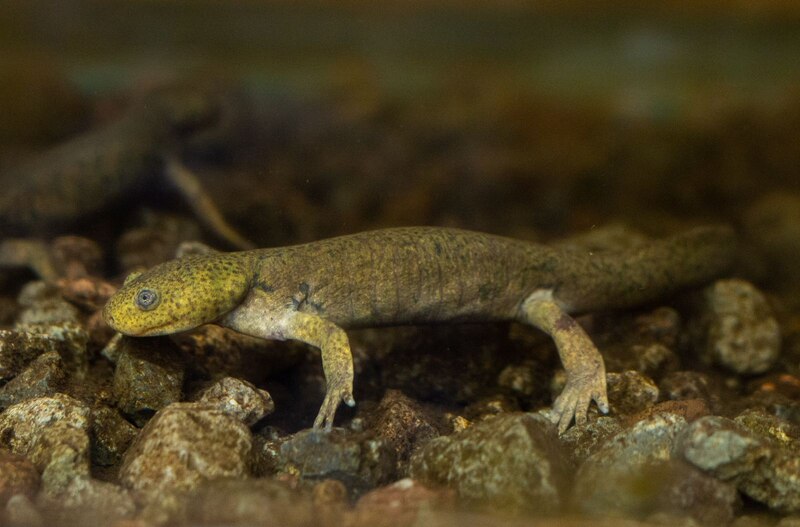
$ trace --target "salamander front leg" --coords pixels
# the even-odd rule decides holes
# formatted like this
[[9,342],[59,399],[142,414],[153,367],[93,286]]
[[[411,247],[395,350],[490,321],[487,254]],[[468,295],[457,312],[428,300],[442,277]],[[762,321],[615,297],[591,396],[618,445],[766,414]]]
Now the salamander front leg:
[[352,354],[345,331],[336,325],[316,315],[298,312],[292,315],[291,319],[287,321],[287,338],[298,340],[319,348],[321,352],[324,372],[327,386],[325,398],[314,424],[315,429],[324,428],[327,432],[332,428],[336,411],[341,401],[352,407],[356,405],[352,394],[354,375]]
[[606,376],[603,358],[582,327],[564,311],[553,299],[551,291],[538,291],[526,299],[522,306],[522,320],[540,329],[552,337],[556,345],[563,365],[567,374],[567,383],[563,391],[553,405],[554,419],[558,424],[559,433],[564,433],[574,418],[577,425],[586,423],[589,404],[594,400],[601,412],[607,413],[609,409],[606,387]]

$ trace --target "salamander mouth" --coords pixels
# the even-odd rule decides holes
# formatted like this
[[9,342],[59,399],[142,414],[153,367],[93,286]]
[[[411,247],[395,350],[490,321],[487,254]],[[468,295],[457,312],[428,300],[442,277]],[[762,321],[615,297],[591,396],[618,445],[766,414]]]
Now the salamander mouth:
[[118,332],[128,336],[138,337],[145,336],[159,336],[171,333],[173,331],[165,330],[169,325],[169,323],[164,323],[140,329],[129,329],[121,328],[116,322],[112,314],[105,311],[104,318],[107,324],[113,329]]

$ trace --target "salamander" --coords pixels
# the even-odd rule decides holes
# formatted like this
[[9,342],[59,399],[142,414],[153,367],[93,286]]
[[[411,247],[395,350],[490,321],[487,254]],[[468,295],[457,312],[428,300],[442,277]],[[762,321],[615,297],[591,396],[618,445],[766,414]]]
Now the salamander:
[[702,227],[626,250],[598,252],[556,248],[494,235],[448,228],[412,227],[371,231],[292,246],[239,252],[195,254],[160,264],[143,273],[130,274],[102,311],[106,322],[121,334],[140,337],[173,334],[211,322],[247,335],[270,339],[295,339],[320,349],[327,390],[313,427],[331,429],[339,404],[353,405],[353,362],[346,329],[389,325],[513,320],[539,328],[553,339],[567,375],[566,387],[553,404],[552,415],[562,433],[573,421],[584,424],[592,400],[604,414],[609,411],[604,360],[584,330],[570,315],[629,307],[658,299],[683,288],[699,285],[725,273],[732,264],[736,239],[731,229],[722,226]]
[[[133,106],[118,119],[104,126],[71,139],[39,154],[29,161],[4,171],[0,176],[0,237],[21,236],[45,237],[67,231],[81,220],[107,210],[115,204],[156,193],[167,186],[174,188],[184,197],[202,223],[219,238],[238,250],[255,247],[228,224],[194,175],[179,161],[179,150],[185,142],[210,135],[213,128],[226,125],[226,106],[221,95],[211,90],[172,88],[155,91]],[[13,242],[0,248],[0,265],[24,263],[35,251],[37,257],[42,250],[30,251],[30,242]],[[29,265],[37,271],[43,266],[34,262]]]

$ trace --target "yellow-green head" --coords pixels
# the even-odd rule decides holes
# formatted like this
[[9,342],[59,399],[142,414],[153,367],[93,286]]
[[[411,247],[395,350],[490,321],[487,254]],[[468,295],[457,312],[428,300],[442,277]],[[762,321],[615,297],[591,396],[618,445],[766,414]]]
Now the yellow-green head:
[[215,320],[241,303],[249,289],[251,276],[250,261],[241,253],[215,253],[207,255],[191,256],[163,263],[143,273],[129,276],[122,287],[109,300],[103,310],[103,318],[115,331],[132,336],[154,336],[181,332]]

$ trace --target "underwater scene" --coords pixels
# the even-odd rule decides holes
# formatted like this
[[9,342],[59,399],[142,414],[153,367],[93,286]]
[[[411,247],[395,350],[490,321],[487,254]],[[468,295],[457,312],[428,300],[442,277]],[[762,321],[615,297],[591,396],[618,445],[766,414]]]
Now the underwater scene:
[[20,1],[0,4],[0,525],[17,527],[308,526],[800,526],[800,55],[800,8],[792,2],[545,2],[454,0]]

